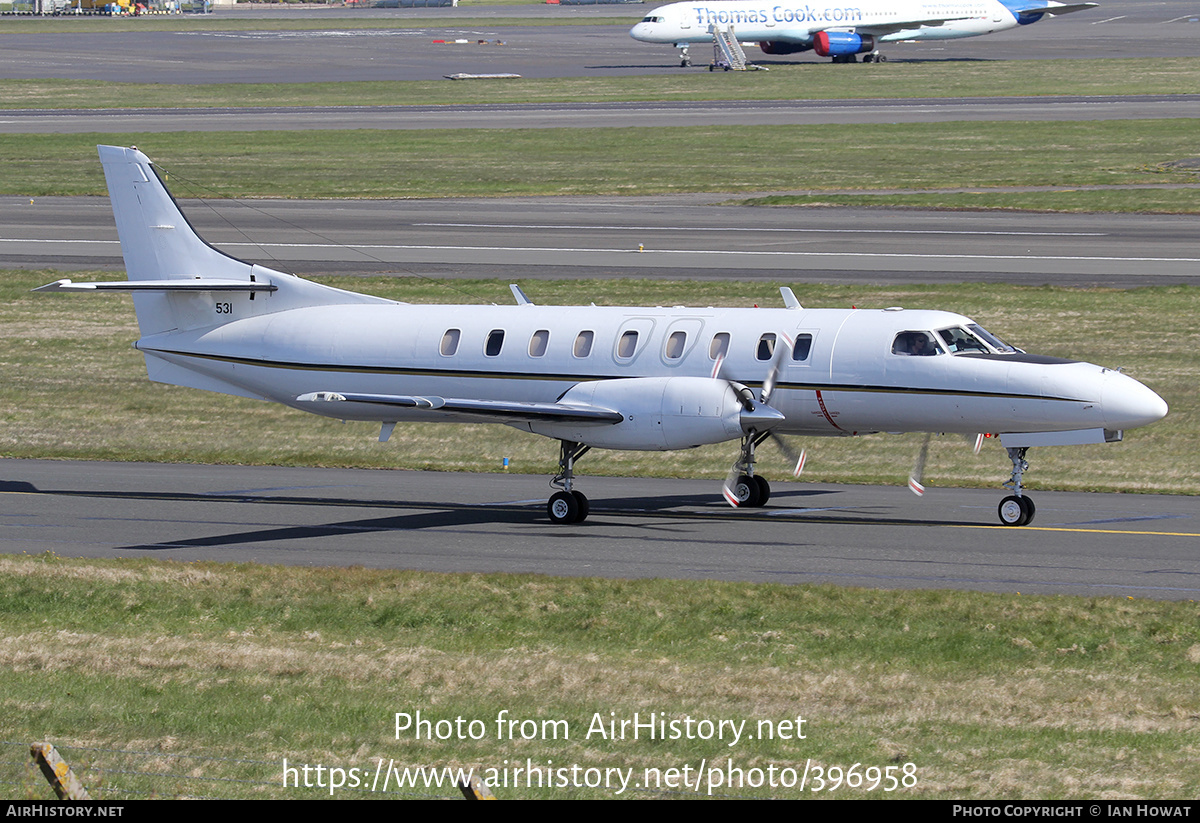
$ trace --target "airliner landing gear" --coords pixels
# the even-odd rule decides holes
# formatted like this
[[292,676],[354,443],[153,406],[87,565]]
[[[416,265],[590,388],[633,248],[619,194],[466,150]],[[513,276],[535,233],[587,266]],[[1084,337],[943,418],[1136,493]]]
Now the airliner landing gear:
[[560,472],[550,481],[550,485],[562,489],[552,495],[547,504],[547,513],[552,523],[559,524],[568,524],[582,522],[586,519],[590,511],[589,499],[580,492],[572,489],[574,462],[590,450],[589,446],[565,440],[560,442]]
[[683,44],[680,48],[680,67],[691,67],[691,62],[688,44]]
[[1013,490],[1014,494],[1006,497],[1001,501],[998,510],[999,518],[1004,525],[1013,526],[1027,526],[1035,517],[1036,507],[1031,498],[1023,495],[1021,483],[1024,471],[1028,470],[1029,465],[1025,458],[1027,447],[1010,448],[1006,450],[1013,465],[1012,479],[1003,485]]
[[877,50],[863,55],[862,62],[867,63],[881,63],[887,61],[887,57]]

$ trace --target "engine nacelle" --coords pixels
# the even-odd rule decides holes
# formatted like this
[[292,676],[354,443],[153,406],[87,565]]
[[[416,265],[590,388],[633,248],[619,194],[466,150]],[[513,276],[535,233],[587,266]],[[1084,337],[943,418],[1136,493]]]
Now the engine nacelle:
[[850,55],[873,51],[875,47],[875,38],[870,35],[862,35],[846,32],[834,32],[821,31],[814,35],[814,48],[817,54],[823,57]]
[[725,380],[687,376],[615,379],[580,383],[568,390],[558,401],[566,406],[575,403],[617,410],[625,417],[617,424],[583,424],[571,422],[530,422],[527,429],[537,434],[596,447],[626,450],[667,451],[740,439],[743,433],[741,419],[744,408],[731,384]]
[[760,41],[758,45],[763,53],[773,55],[780,55],[791,54],[806,51],[814,48],[810,45],[783,41]]

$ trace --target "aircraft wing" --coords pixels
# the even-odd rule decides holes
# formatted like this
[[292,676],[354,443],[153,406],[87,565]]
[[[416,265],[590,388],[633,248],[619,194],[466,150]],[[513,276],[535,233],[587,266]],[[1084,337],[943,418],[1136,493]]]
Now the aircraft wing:
[[1039,4],[1035,4],[1028,8],[1022,8],[1018,11],[1023,15],[1046,14],[1055,15],[1064,14],[1098,7],[1099,4],[1094,2],[1088,2],[1069,4],[1043,2]]
[[445,412],[450,414],[471,416],[493,422],[529,421],[615,424],[624,420],[624,415],[614,410],[594,405],[505,401],[437,397],[433,396],[409,396],[332,392],[311,392],[295,398],[300,402],[350,402]]
[[869,34],[875,36],[883,36],[896,32],[917,29],[924,27],[934,27],[957,21],[972,19],[969,15],[958,17],[942,17],[923,19],[916,19],[852,27],[853,31],[860,34]]

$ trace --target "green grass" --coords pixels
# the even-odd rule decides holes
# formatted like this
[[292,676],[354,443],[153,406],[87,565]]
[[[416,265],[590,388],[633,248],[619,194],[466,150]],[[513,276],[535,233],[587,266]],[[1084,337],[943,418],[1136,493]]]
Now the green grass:
[[[482,84],[440,81],[378,81],[290,84],[233,83],[177,85],[70,80],[30,80],[5,84],[0,90],[0,108],[110,108],[244,106],[431,105],[498,103],[734,100],[991,97],[1055,95],[1173,94],[1200,93],[1200,68],[1193,59],[1074,60],[986,62],[903,61],[869,66],[831,65],[824,61],[775,66],[769,73],[711,73],[699,70],[654,76],[527,79]],[[669,47],[646,46],[648,62],[671,63]]]
[[[516,472],[553,474],[558,453],[554,442],[503,426],[399,425],[388,444],[377,443],[378,427],[363,423],[345,424],[264,403],[147,382],[142,358],[128,345],[138,337],[128,297],[28,294],[29,289],[62,276],[56,272],[5,272],[0,279],[0,456],[496,471],[507,456]],[[1185,287],[1115,291],[969,284],[925,287],[796,286],[797,295],[806,306],[939,308],[964,312],[1004,338],[1031,351],[1119,366],[1160,393],[1171,405],[1171,415],[1156,425],[1127,433],[1126,442],[1110,446],[1038,449],[1026,481],[1030,488],[1200,493],[1197,409],[1200,405],[1200,334],[1193,320],[1200,312],[1200,289]],[[590,280],[583,295],[579,281],[526,283],[525,288],[538,303],[621,305],[778,305],[777,284],[758,282],[651,282]],[[904,484],[918,447],[919,436],[876,435],[862,438],[811,439],[805,478],[815,482]],[[593,474],[723,478],[734,453],[728,443],[673,454],[592,451],[581,470]],[[1008,478],[1009,464],[999,446],[991,442],[977,458],[959,437],[935,438],[926,472],[927,485],[995,487]],[[479,296],[478,302],[511,302],[506,281],[454,281],[455,289],[409,278],[321,278],[332,285],[415,302],[463,302],[462,290]],[[759,453],[767,476],[786,476],[791,466],[770,446]]]
[[[1195,677],[1200,651],[1196,604],[952,592],[876,592],[831,587],[659,580],[629,581],[554,579],[530,575],[465,575],[118,560],[70,560],[46,555],[0,559],[0,708],[7,744],[0,748],[0,777],[8,797],[49,798],[49,788],[27,764],[26,740],[58,743],[95,797],[321,797],[328,791],[280,788],[283,761],[374,770],[378,758],[403,766],[502,766],[509,763],[635,769],[712,765],[750,768],[915,767],[916,787],[894,791],[896,797],[983,799],[1179,798],[1198,794]],[[803,720],[803,739],[725,741],[587,738],[593,719],[632,719],[633,713],[747,723]],[[396,732],[395,714],[419,712],[429,721],[481,720],[484,740],[418,740],[412,731]],[[497,740],[495,720],[505,709],[511,718],[567,722],[567,739]],[[497,788],[498,797],[612,797],[610,790]],[[800,797],[800,790],[721,786],[718,797]],[[884,797],[844,787],[810,797]],[[446,788],[414,795],[456,796]]]
[[[210,134],[200,143],[188,134],[128,135],[40,135],[33,154],[26,136],[0,136],[0,195],[100,195],[106,191],[94,147],[98,143],[137,144],[170,174],[170,185],[177,196],[368,198],[572,194],[644,194],[719,191],[746,193],[800,189],[844,193],[856,190],[968,188],[986,193],[971,205],[1005,206],[1011,194],[986,191],[991,187],[1038,186],[1049,180],[1061,187],[1195,183],[1194,173],[1164,169],[1161,164],[1195,155],[1196,120],[1162,120],[1148,128],[1145,122],[981,123],[881,125],[848,135],[842,126],[728,126],[667,129],[637,128],[494,130],[239,132]],[[1170,196],[1170,208],[1185,212],[1200,210],[1200,189],[1181,189]],[[1114,208],[1145,210],[1135,189],[1118,201],[1105,191]]]

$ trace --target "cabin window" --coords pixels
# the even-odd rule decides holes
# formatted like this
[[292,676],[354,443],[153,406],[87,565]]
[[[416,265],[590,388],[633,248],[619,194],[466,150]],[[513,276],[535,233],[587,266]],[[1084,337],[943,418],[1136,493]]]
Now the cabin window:
[[795,362],[800,362],[808,360],[811,351],[813,336],[810,334],[799,334],[796,339],[792,352],[792,360]]
[[618,342],[617,351],[618,358],[629,358],[633,357],[636,351],[638,340],[638,332],[635,330],[628,330],[622,334]]
[[924,331],[906,331],[898,334],[894,340],[892,354],[911,356],[931,356],[943,353],[931,333]]
[[545,355],[547,350],[550,335],[548,330],[539,330],[534,332],[530,340],[528,354],[532,357],[541,357]]
[[709,358],[713,360],[726,356],[728,352],[730,340],[730,334],[724,332],[714,335],[709,348]]
[[667,359],[676,360],[682,357],[686,348],[686,332],[682,331],[675,331],[668,336],[665,347],[664,354]]
[[585,358],[589,356],[591,352],[594,340],[594,332],[589,330],[579,332],[576,338],[573,348],[574,357]]
[[439,349],[442,356],[451,356],[455,354],[457,350],[462,332],[458,329],[449,329],[444,334],[441,340]]
[[756,358],[761,361],[766,361],[771,360],[774,354],[777,339],[775,333],[764,333],[759,340],[756,352]]
[[498,356],[501,352],[503,345],[505,333],[504,330],[493,330],[488,335],[485,348],[485,356],[492,357]]

